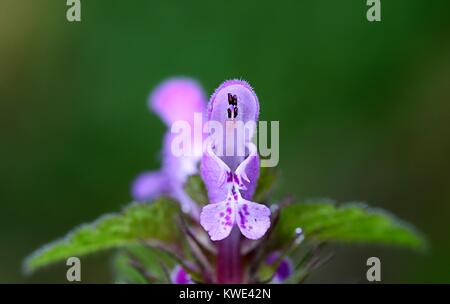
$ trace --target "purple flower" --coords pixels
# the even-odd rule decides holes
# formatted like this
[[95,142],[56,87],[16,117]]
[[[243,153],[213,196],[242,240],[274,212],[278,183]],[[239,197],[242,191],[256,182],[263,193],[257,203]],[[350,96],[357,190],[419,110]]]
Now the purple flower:
[[[239,80],[231,80],[223,83],[212,96],[209,104],[208,115],[208,122],[217,122],[224,130],[222,138],[215,136],[210,136],[205,145],[201,163],[201,175],[207,189],[210,203],[203,208],[200,217],[200,223],[209,234],[212,241],[224,239],[229,236],[232,229],[236,223],[243,235],[250,239],[258,239],[262,237],[270,226],[270,209],[263,205],[250,201],[254,193],[259,173],[259,157],[256,147],[251,141],[259,113],[259,104],[257,96],[247,82]],[[240,132],[245,132],[244,136],[235,135]],[[227,153],[223,154],[223,148],[227,149]]]
[[148,105],[150,109],[159,115],[169,128],[175,121],[183,120],[193,124],[194,113],[203,113],[206,103],[206,98],[203,90],[199,84],[195,80],[187,78],[172,78],[161,83],[151,94]]
[[[293,267],[292,262],[288,257],[283,257],[279,263],[278,267],[276,270],[272,280],[273,283],[281,283],[287,279],[292,275],[293,271]],[[280,257],[280,253],[278,252],[274,252],[266,258],[266,264],[271,265],[275,263],[279,258]]]
[[193,284],[193,282],[191,279],[190,275],[186,272],[184,268],[179,265],[176,265],[174,269],[172,271],[170,277],[171,275],[171,280],[173,284]]
[[[132,186],[132,195],[135,200],[140,202],[149,201],[163,195],[167,195],[179,201],[184,212],[189,213],[195,217],[193,218],[198,218],[198,207],[184,191],[183,185],[189,175],[197,173],[197,165],[200,160],[200,156],[193,153],[189,155],[175,156],[171,150],[171,144],[175,135],[169,131],[166,133],[163,144],[162,167],[160,171],[152,171],[141,173],[135,180]],[[166,124],[170,128],[173,123],[177,121],[185,121],[192,127],[194,123],[194,113],[200,113],[203,115],[206,104],[206,98],[202,89],[196,81],[186,78],[174,78],[166,81],[159,85],[152,93],[149,99],[149,108],[158,114]]]

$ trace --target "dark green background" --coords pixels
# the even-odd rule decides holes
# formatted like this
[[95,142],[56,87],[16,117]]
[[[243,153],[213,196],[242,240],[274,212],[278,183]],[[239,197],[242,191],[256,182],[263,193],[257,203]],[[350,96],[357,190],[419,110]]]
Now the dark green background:
[[[388,209],[419,227],[429,238],[431,249],[426,255],[395,248],[337,246],[335,260],[311,277],[310,282],[365,282],[366,258],[379,255],[382,262],[382,278],[384,282],[450,282],[450,22],[448,1],[382,0],[382,23],[369,23],[366,19],[366,0],[286,1],[104,1],[82,0],[82,23],[67,23],[65,0],[0,0],[0,282],[65,282],[65,265],[61,263],[27,278],[21,274],[21,263],[24,257],[40,245],[62,236],[74,226],[94,219],[105,212],[117,211],[130,200],[129,184],[139,171],[159,167],[158,153],[165,128],[158,117],[146,110],[146,99],[151,89],[160,81],[170,76],[183,75],[198,78],[209,95],[224,79],[242,77],[253,85],[260,99],[262,120],[279,120],[281,129],[280,168],[284,175],[278,193],[293,194],[298,198],[330,197],[340,201],[358,200]],[[111,282],[110,254],[103,253],[82,259],[82,282]]]

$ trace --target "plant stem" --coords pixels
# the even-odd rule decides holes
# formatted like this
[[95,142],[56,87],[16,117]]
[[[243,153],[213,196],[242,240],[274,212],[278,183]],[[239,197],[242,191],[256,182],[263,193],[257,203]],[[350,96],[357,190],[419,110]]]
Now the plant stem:
[[241,244],[240,239],[241,237],[240,232],[235,226],[227,238],[223,240],[218,243],[217,270],[217,283],[231,284],[242,283],[242,273],[240,247]]

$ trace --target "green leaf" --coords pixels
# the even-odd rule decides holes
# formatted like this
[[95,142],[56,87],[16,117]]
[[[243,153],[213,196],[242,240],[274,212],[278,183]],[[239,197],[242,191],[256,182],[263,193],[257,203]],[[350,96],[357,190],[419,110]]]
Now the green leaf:
[[363,204],[350,204],[338,206],[331,202],[317,202],[319,203],[292,204],[282,209],[280,215],[279,221],[275,231],[277,238],[281,241],[285,242],[293,238],[297,227],[303,228],[305,239],[321,241],[337,241],[353,243],[367,243],[405,246],[416,249],[425,249],[425,243],[424,238],[411,225],[401,221],[393,216],[384,211],[377,209],[372,209]]
[[132,266],[130,259],[127,255],[125,251],[120,251],[115,254],[113,262],[113,267],[115,275],[115,282],[118,283],[144,284],[148,283],[147,278],[136,268]]
[[83,225],[75,229],[62,239],[51,243],[38,250],[25,260],[24,267],[26,272],[31,272],[41,267],[51,263],[57,262],[72,256],[80,256],[111,248],[136,244],[143,240],[160,242],[169,244],[180,240],[180,232],[176,225],[171,221],[179,211],[178,205],[172,201],[167,199],[161,199],[151,204],[133,204],[129,207],[119,214],[115,214],[103,216],[93,223]]
[[116,253],[114,257],[113,263],[116,281],[119,283],[131,283],[135,284],[148,283],[169,283],[162,267],[162,263],[171,270],[175,265],[175,261],[165,253],[155,249],[139,245],[135,245],[120,249]]
[[208,204],[209,202],[207,194],[207,191],[202,179],[201,179],[200,175],[192,175],[190,176],[189,176],[184,186],[184,189],[189,196],[190,196],[193,201],[202,206]]

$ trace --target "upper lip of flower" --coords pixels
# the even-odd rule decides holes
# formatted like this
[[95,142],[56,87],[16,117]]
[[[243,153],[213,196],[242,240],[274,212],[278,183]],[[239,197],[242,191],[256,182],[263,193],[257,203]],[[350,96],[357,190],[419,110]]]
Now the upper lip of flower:
[[250,84],[244,80],[236,79],[231,79],[233,80],[228,80],[223,82],[215,91],[212,95],[210,101],[208,109],[208,119],[211,119],[211,115],[214,107],[215,106],[215,102],[219,92],[223,89],[234,85],[238,85],[248,90],[248,91],[256,101],[255,106],[256,107],[255,111],[256,115],[252,118],[256,121],[258,121],[259,115],[259,104],[257,96],[254,91]]

